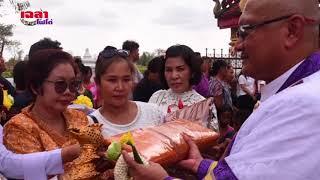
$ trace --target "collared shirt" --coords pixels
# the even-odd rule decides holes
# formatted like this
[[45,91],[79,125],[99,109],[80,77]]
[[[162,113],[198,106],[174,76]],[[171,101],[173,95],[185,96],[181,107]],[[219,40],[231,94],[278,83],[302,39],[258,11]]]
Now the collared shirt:
[[47,179],[47,175],[54,175],[63,173],[63,167],[61,155],[61,149],[53,150],[54,151],[35,153],[27,154],[21,155],[23,154],[15,154],[7,150],[3,144],[3,135],[2,133],[3,129],[0,125],[0,172],[4,174],[7,177],[19,179],[32,180],[40,180]]
[[271,82],[264,86],[261,90],[261,100],[259,101],[263,102],[270,97],[276,93],[281,87],[289,77],[298,67],[303,61],[301,61],[301,62],[297,64],[291,68],[283,74]]
[[[253,77],[246,76],[242,74],[243,75],[240,75],[238,80],[239,84],[239,85],[243,85],[249,90],[251,94],[254,94],[255,92],[255,79],[251,78]],[[240,86],[238,89],[238,96],[246,95],[247,94]]]

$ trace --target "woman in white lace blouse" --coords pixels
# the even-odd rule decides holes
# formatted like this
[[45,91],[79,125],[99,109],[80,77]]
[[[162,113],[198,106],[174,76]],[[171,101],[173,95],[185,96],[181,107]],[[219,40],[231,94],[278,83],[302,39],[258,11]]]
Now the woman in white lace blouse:
[[194,52],[190,47],[183,45],[175,45],[168,48],[166,52],[165,59],[164,67],[162,68],[161,77],[165,86],[169,88],[168,90],[160,90],[154,93],[150,98],[149,103],[153,103],[159,106],[163,112],[168,113],[175,111],[184,107],[192,105],[205,99],[205,98],[192,89],[192,85],[196,85],[200,82],[202,73],[201,74],[200,61],[196,56]]
[[[193,85],[197,85],[200,82],[202,74],[201,69],[200,59],[198,59],[194,52],[190,47],[183,45],[175,45],[168,48],[166,52],[164,66],[161,73],[161,77],[163,84],[169,88],[168,90],[160,90],[154,93],[149,100],[149,103],[157,104],[164,113],[170,113],[182,108],[186,106],[190,106],[206,99],[191,88]],[[216,109],[214,105],[210,109],[210,113],[212,116],[210,121],[212,122],[207,123],[212,125],[208,128],[213,128],[213,130],[218,131],[218,122],[216,118]]]

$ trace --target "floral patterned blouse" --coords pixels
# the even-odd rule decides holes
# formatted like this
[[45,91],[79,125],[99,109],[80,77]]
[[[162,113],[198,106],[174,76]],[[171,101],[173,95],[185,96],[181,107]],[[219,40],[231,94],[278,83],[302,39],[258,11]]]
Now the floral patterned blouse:
[[[35,115],[31,111],[31,105],[22,110],[22,112],[12,118],[4,127],[4,145],[10,150],[14,152],[19,154],[23,154],[35,152],[39,152],[52,150],[64,147],[70,145],[78,143],[78,141],[68,132],[62,135],[52,129],[48,126]],[[88,125],[88,121],[85,114],[77,110],[67,109],[63,114],[66,121],[67,127],[74,127],[84,126]],[[73,163],[70,163],[65,166],[65,170],[69,169],[67,167]]]
[[149,103],[153,103],[158,105],[163,112],[168,113],[173,112],[179,109],[182,109],[184,105],[185,106],[189,106],[199,102],[206,99],[194,90],[191,90],[183,93],[177,94],[179,93],[175,93],[170,89],[166,90],[160,90],[154,93],[149,100]]

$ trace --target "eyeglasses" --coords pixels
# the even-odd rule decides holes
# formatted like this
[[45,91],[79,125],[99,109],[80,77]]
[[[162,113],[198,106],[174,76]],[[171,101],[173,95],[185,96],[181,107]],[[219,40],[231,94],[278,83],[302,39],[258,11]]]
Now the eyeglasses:
[[290,18],[293,15],[287,15],[285,16],[284,16],[269,20],[261,22],[261,23],[254,24],[250,25],[251,24],[240,25],[239,28],[238,33],[238,37],[242,39],[243,41],[253,30],[263,26],[269,24],[283,20]]
[[80,88],[81,82],[80,80],[73,80],[69,82],[63,81],[65,80],[61,80],[55,81],[45,80],[46,82],[53,83],[54,85],[55,90],[57,94],[61,94],[65,92],[67,88],[68,88],[71,93],[77,93]]
[[103,51],[99,53],[99,57],[107,58],[111,58],[117,55],[124,58],[127,58],[129,55],[128,51],[119,49],[110,49],[108,50],[103,50]]

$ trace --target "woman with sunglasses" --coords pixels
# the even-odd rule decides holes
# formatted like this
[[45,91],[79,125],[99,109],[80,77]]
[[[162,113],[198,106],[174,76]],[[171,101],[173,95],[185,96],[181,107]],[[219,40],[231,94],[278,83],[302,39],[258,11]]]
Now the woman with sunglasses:
[[[66,108],[74,99],[80,83],[76,78],[76,72],[73,59],[71,55],[61,50],[48,49],[46,50],[42,50],[33,55],[28,62],[28,73],[27,82],[29,90],[33,93],[34,97],[33,103],[29,106],[23,109],[22,112],[12,118],[4,127],[4,143],[7,148],[15,153],[24,154],[35,152],[39,152],[52,150],[60,148],[73,144],[77,144],[78,142],[71,134],[68,129],[70,127],[75,127],[84,126],[89,123],[85,114],[79,111]],[[65,165],[65,167],[71,166],[73,163]],[[68,171],[67,167],[64,171]]]
[[126,51],[113,49],[114,50],[104,50],[100,53],[96,62],[95,73],[95,81],[97,86],[100,90],[103,103],[101,107],[91,114],[89,116],[91,123],[98,123],[102,124],[103,134],[106,137],[129,131],[134,129],[158,125],[164,122],[164,113],[159,110],[157,106],[151,104],[129,100],[129,96],[132,91],[134,82],[133,81],[135,69],[132,63],[126,59],[128,55]]

